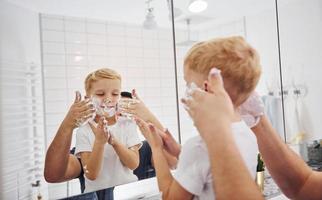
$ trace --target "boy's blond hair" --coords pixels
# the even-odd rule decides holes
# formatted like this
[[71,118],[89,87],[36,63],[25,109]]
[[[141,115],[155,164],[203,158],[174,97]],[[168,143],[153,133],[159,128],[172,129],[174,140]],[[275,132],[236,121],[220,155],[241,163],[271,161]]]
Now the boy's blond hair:
[[86,94],[89,94],[89,92],[91,88],[92,83],[98,80],[103,79],[109,79],[116,80],[116,79],[121,81],[121,75],[115,71],[111,69],[107,68],[102,68],[88,74],[85,80],[85,88]]
[[[237,106],[244,102],[255,88],[259,80],[261,72],[261,69],[259,56],[255,49],[250,46],[242,37],[236,36],[224,38],[214,39],[196,44],[190,49],[185,58],[184,65],[193,71],[207,76],[210,70],[214,67],[220,69],[225,83],[225,87],[235,106]],[[228,86],[226,88],[226,82]]]

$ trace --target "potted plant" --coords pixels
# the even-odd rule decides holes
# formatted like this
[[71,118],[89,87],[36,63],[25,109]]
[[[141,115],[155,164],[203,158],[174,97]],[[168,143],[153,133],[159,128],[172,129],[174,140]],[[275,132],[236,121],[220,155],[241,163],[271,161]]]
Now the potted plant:
[[264,191],[264,188],[265,168],[264,162],[260,154],[261,153],[258,153],[257,160],[257,167],[256,182],[262,192]]

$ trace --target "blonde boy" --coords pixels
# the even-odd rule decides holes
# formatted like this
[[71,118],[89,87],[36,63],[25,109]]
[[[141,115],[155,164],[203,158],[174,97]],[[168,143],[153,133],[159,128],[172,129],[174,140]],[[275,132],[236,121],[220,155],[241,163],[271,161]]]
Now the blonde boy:
[[[135,123],[130,120],[124,119],[117,119],[115,115],[112,116],[104,116],[110,129],[109,133],[104,132],[102,119],[97,116],[95,120],[98,124],[98,126],[94,126],[89,123],[79,128],[76,137],[76,153],[81,159],[82,165],[84,166],[85,184],[85,192],[89,192],[106,188],[121,184],[132,182],[137,180],[137,177],[133,174],[133,170],[139,165],[139,155],[138,150],[141,144],[137,131]],[[116,105],[120,97],[121,87],[121,76],[113,70],[107,68],[103,68],[90,73],[85,80],[85,85],[86,95],[89,97],[94,97],[102,101],[108,99],[111,103],[112,107]]]
[[[235,111],[234,121],[231,125],[232,131],[234,135],[236,143],[247,167],[253,178],[255,178],[257,161],[256,158],[258,150],[255,136],[251,132],[248,126],[241,119],[238,110],[239,105],[241,105],[253,91],[259,79],[261,71],[258,53],[241,37],[227,37],[229,38],[214,39],[197,44],[188,52],[184,61],[184,78],[188,86],[193,83],[201,89],[207,91],[207,78],[210,70],[215,67],[221,71],[225,88],[233,102]],[[146,134],[150,140],[156,170],[158,179],[159,188],[163,195],[163,199],[214,199],[215,195],[212,187],[213,181],[216,181],[216,177],[212,177],[209,159],[206,145],[199,135],[190,139],[183,145],[180,155],[177,169],[173,177],[170,171],[164,164],[164,156],[162,153],[162,144],[161,140],[156,138],[155,134]],[[139,125],[141,129],[145,124],[140,121]],[[152,133],[156,129],[150,126],[150,130]],[[238,173],[238,166],[236,166],[236,173]]]

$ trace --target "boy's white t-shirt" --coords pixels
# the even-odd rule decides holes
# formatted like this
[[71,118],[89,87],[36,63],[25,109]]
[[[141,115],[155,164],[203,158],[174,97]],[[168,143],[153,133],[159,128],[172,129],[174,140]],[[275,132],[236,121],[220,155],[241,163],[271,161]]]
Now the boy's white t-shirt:
[[[183,145],[181,154],[180,155],[177,169],[174,175],[174,179],[186,190],[194,195],[194,199],[215,199],[215,196],[212,183],[213,181],[211,173],[211,168],[206,145],[199,135],[190,139]],[[256,174],[258,148],[256,138],[250,129],[243,120],[239,122],[236,122],[231,125],[236,144],[249,171],[254,179]],[[238,173],[238,166],[236,166],[236,173]]]
[[[132,170],[122,164],[119,157],[113,148],[110,144],[105,144],[102,165],[101,170],[96,180],[89,180],[85,175],[85,192],[90,192],[103,189],[114,186],[131,182],[138,180],[136,175],[135,177]],[[119,118],[116,124],[110,127],[111,132],[118,141],[123,144],[128,148],[142,143],[139,138],[136,125],[133,121],[125,118]],[[75,154],[78,155],[82,152],[92,152],[93,147],[95,139],[95,136],[89,124],[86,124],[78,129],[76,135],[76,147]]]

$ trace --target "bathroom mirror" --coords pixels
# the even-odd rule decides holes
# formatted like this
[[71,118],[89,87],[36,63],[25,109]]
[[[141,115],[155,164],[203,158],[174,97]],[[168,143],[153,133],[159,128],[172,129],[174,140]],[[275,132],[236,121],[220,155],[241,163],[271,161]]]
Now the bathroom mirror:
[[[103,66],[109,67],[117,71],[122,75],[123,85],[123,90],[130,91],[135,88],[142,99],[146,104],[172,132],[176,138],[177,132],[175,90],[173,73],[174,69],[173,45],[169,5],[167,1],[145,1],[135,2],[129,0],[125,1],[100,1],[93,7],[93,2],[87,1],[75,8],[71,7],[77,16],[70,17],[65,14],[54,15],[45,13],[40,15],[42,39],[42,54],[44,74],[46,126],[48,135],[46,140],[50,142],[62,118],[74,98],[74,90],[80,90],[84,95],[83,84],[87,73]],[[67,195],[74,193],[73,189],[79,187],[78,179],[68,183]],[[98,15],[95,20],[94,12]],[[83,14],[86,9],[86,15]]]
[[[59,126],[74,100],[76,89],[85,95],[84,86],[84,79],[88,73],[103,67],[107,67],[115,70],[122,75],[122,91],[130,91],[134,88],[142,100],[178,140],[177,109],[174,60],[173,38],[170,1],[145,0],[135,1],[128,0],[112,1],[95,0],[67,1],[62,0],[48,1],[32,1],[10,0],[1,2],[1,119],[1,145],[3,149],[1,155],[3,163],[0,171],[2,179],[7,184],[1,188],[1,199],[32,198],[39,193],[46,199],[56,199],[79,194],[80,186],[78,178],[64,183],[47,184],[43,178],[43,168],[45,152],[53,139]],[[19,119],[25,126],[15,125]],[[75,146],[75,132],[72,141],[72,147]],[[16,134],[10,136],[12,132]],[[25,148],[15,148],[21,146]]]
[[316,146],[315,152],[319,152],[319,157],[322,158],[321,150],[317,145],[313,145],[315,139],[318,144],[322,136],[322,128],[319,116],[322,110],[320,106],[320,97],[322,97],[322,92],[319,87],[321,83],[320,72],[320,65],[322,62],[321,51],[322,39],[321,35],[322,29],[320,25],[322,21],[322,3],[318,0],[307,1],[299,0],[291,1],[283,0],[279,0],[278,4],[279,28],[281,56],[282,72],[284,96],[285,120],[286,138],[287,143],[296,148],[306,161],[310,160],[308,154],[311,147]]
[[[276,13],[275,0],[264,1],[246,0],[241,1],[237,0],[221,1],[205,1],[208,5],[206,9],[200,12],[194,12],[194,9],[189,9],[190,3],[193,1],[177,0],[174,3],[174,13],[176,40],[176,52],[177,72],[179,97],[183,96],[186,87],[183,77],[183,63],[184,57],[188,49],[194,44],[200,41],[218,37],[224,37],[236,35],[244,37],[259,53],[262,67],[262,75],[256,90],[263,98],[265,105],[265,110],[273,125],[278,131],[284,141],[283,117],[282,102],[280,90],[280,70],[278,48]],[[197,134],[193,124],[181,104],[180,106],[180,124],[181,140],[183,144],[189,138]]]

